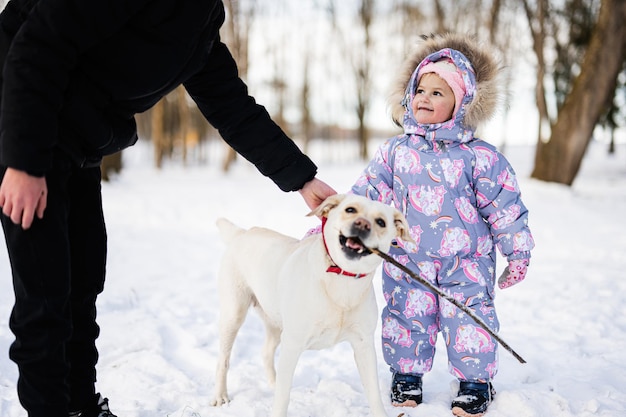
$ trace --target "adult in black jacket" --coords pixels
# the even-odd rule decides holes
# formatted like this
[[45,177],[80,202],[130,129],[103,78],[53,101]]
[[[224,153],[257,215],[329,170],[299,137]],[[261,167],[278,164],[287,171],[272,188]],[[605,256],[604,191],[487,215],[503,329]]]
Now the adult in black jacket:
[[9,352],[19,369],[18,395],[29,417],[68,417],[70,412],[81,411],[81,417],[111,416],[107,404],[95,390],[97,352],[95,342],[99,332],[95,317],[95,302],[105,283],[106,233],[102,212],[99,163],[102,157],[134,144],[137,138],[134,115],[149,108],[182,83],[206,118],[231,146],[285,191],[300,191],[308,206],[314,207],[335,190],[316,178],[316,167],[271,120],[267,112],[250,97],[227,47],[220,42],[218,31],[225,18],[221,0],[11,0],[0,16],[0,64],[2,68],[2,92],[0,104],[0,193],[1,217],[13,273],[16,298],[9,324],[16,338]]

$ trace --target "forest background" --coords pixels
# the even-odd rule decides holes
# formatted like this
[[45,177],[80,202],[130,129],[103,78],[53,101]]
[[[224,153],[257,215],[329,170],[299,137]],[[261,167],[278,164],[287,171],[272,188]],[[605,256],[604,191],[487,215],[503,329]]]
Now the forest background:
[[[290,0],[226,0],[227,19],[220,33],[238,62],[241,77],[246,81],[253,96],[268,109],[274,119],[306,152],[312,140],[328,143],[328,158],[346,149],[343,142],[358,141],[358,158],[369,159],[371,151],[368,147],[371,138],[383,138],[398,133],[388,114],[386,100],[399,65],[424,34],[453,31],[473,36],[493,50],[504,68],[503,76],[508,90],[497,117],[478,134],[500,147],[503,152],[509,143],[536,144],[535,159],[531,176],[537,179],[571,185],[577,174],[589,143],[594,139],[606,142],[608,155],[614,153],[616,141],[626,139],[626,66],[626,2],[618,0],[325,0],[301,2]],[[166,159],[207,164],[207,145],[220,137],[204,120],[182,88],[168,96],[150,111],[138,116],[141,137],[154,143],[154,162],[159,168]],[[105,160],[104,175],[121,169],[121,154]],[[237,156],[230,150],[219,162],[226,172]]]
[[[347,148],[341,144],[357,141],[358,154],[354,158],[369,159],[371,138],[386,138],[399,132],[388,116],[386,99],[398,68],[409,50],[419,42],[420,36],[452,31],[473,36],[493,50],[504,68],[503,77],[508,90],[497,117],[477,134],[501,148],[503,152],[509,143],[537,144],[531,178],[571,185],[576,177],[589,144],[594,139],[607,142],[607,154],[615,153],[615,142],[626,138],[626,24],[626,1],[620,0],[308,0],[224,0],[227,16],[220,34],[237,61],[241,76],[258,102],[266,107],[276,122],[306,151],[313,140],[328,143],[328,159]],[[183,163],[210,163],[209,143],[222,143],[217,132],[205,121],[185,91],[179,88],[167,96],[152,109],[137,116],[140,137],[153,143],[155,165],[160,168],[165,160],[179,160]],[[123,168],[121,153],[106,158],[103,164],[103,179]],[[229,149],[219,162],[226,172],[237,156]]]

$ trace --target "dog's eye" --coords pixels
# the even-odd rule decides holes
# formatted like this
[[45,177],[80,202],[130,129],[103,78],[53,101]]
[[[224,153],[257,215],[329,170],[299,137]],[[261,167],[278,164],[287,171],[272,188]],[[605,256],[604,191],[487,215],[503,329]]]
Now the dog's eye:
[[386,227],[386,223],[383,219],[379,218],[377,219],[376,220],[376,224],[381,227],[383,228]]
[[350,213],[355,213],[356,211],[357,210],[353,207],[347,207],[345,210],[345,212]]

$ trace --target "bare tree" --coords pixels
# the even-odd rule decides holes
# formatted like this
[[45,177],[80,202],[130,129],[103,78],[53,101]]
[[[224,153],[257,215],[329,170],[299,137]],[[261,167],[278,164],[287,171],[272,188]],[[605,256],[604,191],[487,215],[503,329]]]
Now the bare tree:
[[422,6],[413,0],[394,0],[390,12],[388,19],[392,31],[389,37],[398,38],[398,43],[394,42],[391,47],[395,46],[399,49],[395,53],[398,57],[397,66],[403,61],[407,52],[414,48],[417,41],[423,35],[429,32],[428,23],[429,17],[425,14]]
[[453,24],[453,22],[450,22],[443,6],[441,0],[434,0],[433,2],[435,11],[436,29],[435,29],[437,33],[443,33],[447,31],[446,26],[447,28],[446,20],[449,24]]
[[536,152],[535,164],[532,177],[543,180],[571,185],[577,174],[585,152],[592,136],[593,130],[606,108],[606,104],[614,94],[618,75],[622,67],[626,55],[626,2],[622,0],[602,0],[598,19],[582,63],[580,73],[576,79],[571,91],[565,100],[547,142],[539,140]]
[[101,165],[101,173],[103,182],[109,181],[112,173],[119,173],[122,168],[122,151],[103,157]]
[[[487,32],[486,36],[489,41],[489,45],[499,52],[499,59],[501,66],[504,70],[502,75],[505,86],[510,86],[514,76],[511,70],[519,60],[521,55],[519,37],[519,24],[515,14],[507,13],[507,0],[493,0],[489,8],[488,13],[485,13],[484,27]],[[503,125],[506,126],[512,99],[507,87],[501,104]],[[503,133],[499,147],[504,154],[508,143],[508,135]]]
[[365,120],[365,116],[370,104],[371,78],[370,69],[371,71],[372,41],[371,27],[374,14],[374,0],[362,0],[359,9],[359,19],[363,32],[363,48],[362,53],[355,65],[357,100],[356,112],[358,120],[358,138],[360,145],[360,157],[364,159],[368,158],[368,149],[369,133]]
[[551,124],[546,97],[546,92],[544,82],[546,74],[546,61],[544,53],[546,46],[547,33],[546,22],[549,8],[548,0],[537,0],[534,9],[528,0],[523,0],[523,7],[528,20],[533,46],[533,50],[536,57],[536,70],[535,99],[539,117],[538,130],[538,137],[540,141],[548,134],[545,128]]
[[165,155],[167,146],[165,136],[165,131],[166,99],[163,98],[153,106],[149,113],[145,113],[150,116],[150,131],[152,134],[151,138],[154,146],[154,162],[156,167],[160,168]]
[[493,44],[497,44],[499,39],[498,35],[500,27],[500,13],[502,9],[502,0],[493,0],[488,16],[487,25],[489,36],[490,42]]
[[303,146],[303,151],[306,153],[308,149],[308,145],[313,136],[313,121],[311,113],[310,96],[311,85],[309,65],[310,59],[310,55],[307,49],[304,56],[303,79],[300,94],[300,107],[301,113],[300,126],[302,134]]
[[353,71],[355,86],[356,100],[355,111],[358,123],[357,130],[357,137],[359,144],[359,156],[365,160],[369,155],[368,149],[369,133],[365,118],[367,112],[370,106],[372,81],[371,76],[373,49],[374,44],[371,32],[376,4],[375,0],[359,0],[357,6],[357,18],[360,40],[353,43],[349,40],[345,31],[354,32],[355,28],[351,26],[347,29],[342,28],[338,18],[335,1],[331,0],[328,9],[332,25],[337,37],[342,53],[349,61]]
[[[239,0],[225,0],[223,1],[227,14],[227,18],[222,30],[224,35],[225,40],[238,66],[239,73],[241,78],[245,79],[247,75],[249,66],[248,59],[249,34],[256,11],[256,4],[255,0],[251,0],[247,2],[249,7],[242,7],[242,2]],[[236,152],[228,146],[226,154],[222,163],[222,170],[227,171],[236,158]]]
[[[602,116],[599,124],[609,131],[609,141],[608,154],[614,154],[616,150],[615,135],[615,131],[623,124],[626,119],[626,114],[616,99],[620,91],[623,97],[626,97],[626,62],[624,62],[621,75],[618,78],[618,84],[615,97],[611,97],[610,101],[607,105],[608,111]],[[626,49],[626,44],[624,46]]]
[[151,110],[148,114],[151,121],[150,130],[152,134],[152,140],[154,148],[154,160],[156,168],[161,168],[164,160],[172,156],[177,147],[181,149],[183,153],[183,160],[186,156],[186,151],[185,140],[190,118],[189,115],[189,108],[185,98],[186,91],[180,86],[159,101]]
[[289,85],[286,78],[285,69],[288,65],[289,58],[285,52],[285,45],[288,41],[287,37],[287,33],[281,33],[278,42],[270,47],[267,55],[271,56],[273,63],[273,67],[272,76],[268,83],[275,95],[276,105],[272,112],[272,117],[274,121],[286,134],[290,134],[288,124],[285,115],[287,104],[287,96],[289,89]]

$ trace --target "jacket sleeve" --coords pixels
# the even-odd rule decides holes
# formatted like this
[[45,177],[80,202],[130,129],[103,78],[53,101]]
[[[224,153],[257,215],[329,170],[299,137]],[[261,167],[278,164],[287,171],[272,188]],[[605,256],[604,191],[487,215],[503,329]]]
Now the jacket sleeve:
[[49,0],[36,2],[32,10],[21,10],[19,2],[10,2],[2,14],[2,36],[13,37],[4,60],[0,139],[0,163],[29,172],[43,174],[50,166],[52,149],[57,142],[58,118],[71,73],[76,67],[77,60],[81,52],[113,33],[144,6],[148,0],[114,0],[109,1]]
[[236,64],[226,46],[218,40],[213,47],[209,56],[207,65],[193,77],[183,84],[207,120],[216,128],[227,143],[236,151],[256,166],[262,174],[269,177],[284,191],[293,191],[298,190],[316,175],[317,167],[271,119],[265,108],[257,103],[248,93],[247,85],[239,78]]
[[391,154],[390,149],[394,140],[388,140],[378,148],[374,157],[369,163],[352,187],[351,193],[367,197],[372,200],[379,201],[389,205],[393,200],[393,176],[389,158]]
[[493,240],[502,254],[509,260],[530,258],[530,252],[534,247],[534,241],[528,225],[528,211],[521,198],[521,194],[515,173],[511,165],[502,154],[495,151],[492,154],[497,156],[494,163],[481,172],[475,170],[474,186],[477,197],[478,208],[481,215],[486,221],[490,229]]

